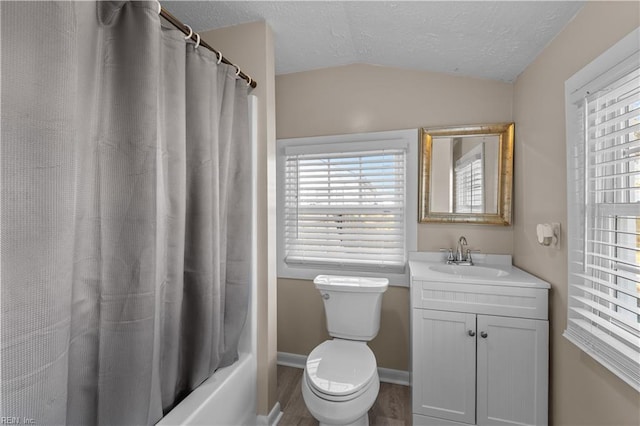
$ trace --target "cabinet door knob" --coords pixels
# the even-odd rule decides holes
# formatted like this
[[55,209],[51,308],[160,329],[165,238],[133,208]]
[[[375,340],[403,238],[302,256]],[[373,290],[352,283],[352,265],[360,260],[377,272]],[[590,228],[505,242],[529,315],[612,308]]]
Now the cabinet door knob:
[[488,337],[488,333],[484,331],[483,330],[480,334],[482,338],[486,338]]
[[476,335],[476,332],[472,330],[468,330],[468,335],[472,337]]

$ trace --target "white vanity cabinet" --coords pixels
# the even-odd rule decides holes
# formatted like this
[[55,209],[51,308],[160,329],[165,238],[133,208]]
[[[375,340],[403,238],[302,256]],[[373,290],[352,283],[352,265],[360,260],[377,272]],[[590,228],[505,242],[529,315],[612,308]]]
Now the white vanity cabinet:
[[451,277],[426,272],[413,263],[411,285],[412,321],[412,398],[414,426],[453,425],[545,425],[548,421],[548,319],[547,314],[548,284],[507,264],[499,266],[509,274],[497,279],[459,276]]

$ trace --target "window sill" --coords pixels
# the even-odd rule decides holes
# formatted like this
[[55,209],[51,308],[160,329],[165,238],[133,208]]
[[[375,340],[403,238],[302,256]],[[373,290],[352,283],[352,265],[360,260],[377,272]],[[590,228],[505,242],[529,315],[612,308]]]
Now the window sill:
[[307,266],[303,267],[295,267],[285,264],[280,264],[278,271],[278,278],[312,280],[318,275],[334,275],[357,276],[384,278],[389,279],[389,286],[409,287],[409,269],[407,264],[404,268],[405,272],[384,271],[362,270],[358,270],[354,268],[338,268],[334,266],[319,266],[311,267]]

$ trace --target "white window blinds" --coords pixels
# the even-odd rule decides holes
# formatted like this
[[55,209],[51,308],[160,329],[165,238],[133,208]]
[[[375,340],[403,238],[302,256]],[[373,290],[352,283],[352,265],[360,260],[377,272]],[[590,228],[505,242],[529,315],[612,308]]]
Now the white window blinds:
[[454,213],[484,213],[484,196],[483,191],[484,183],[483,160],[483,144],[481,144],[469,152],[462,157],[456,162],[454,170]]
[[404,149],[383,149],[342,152],[285,153],[285,204],[284,208],[285,260],[286,264],[336,265],[357,268],[361,270],[392,269],[403,270],[406,259],[405,236],[405,173],[406,153]]
[[640,64],[636,55],[619,65],[592,84],[581,93],[581,98],[573,99],[575,118],[577,124],[575,137],[568,138],[569,248],[569,283],[568,324],[564,336],[640,391]]

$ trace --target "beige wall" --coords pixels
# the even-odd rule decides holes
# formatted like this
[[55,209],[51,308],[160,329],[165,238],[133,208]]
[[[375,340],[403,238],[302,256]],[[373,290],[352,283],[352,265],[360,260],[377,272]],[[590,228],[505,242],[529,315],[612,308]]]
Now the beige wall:
[[[366,132],[440,126],[505,122],[512,121],[513,85],[493,81],[367,65],[352,65],[347,66],[276,76],[277,138],[284,138]],[[278,351],[305,355],[318,344],[327,338],[323,309],[320,297],[310,281],[278,279]],[[371,344],[380,367],[408,370],[409,326],[409,296],[407,288],[393,287],[384,294],[380,334]],[[441,247],[453,247],[461,234],[465,235],[471,247],[492,253],[511,253],[513,248],[512,228],[481,225],[468,225],[424,224],[419,226],[418,250],[436,250]]]
[[203,39],[215,48],[220,49],[227,58],[240,66],[244,72],[257,81],[257,86],[252,92],[258,97],[258,159],[257,172],[258,176],[257,203],[258,216],[257,237],[258,249],[257,270],[258,282],[257,311],[258,359],[257,408],[258,414],[267,415],[277,401],[276,326],[276,313],[277,309],[275,257],[268,254],[275,253],[275,192],[274,186],[275,178],[275,78],[273,34],[265,22],[256,22],[199,33]]
[[536,241],[535,224],[543,222],[560,222],[566,229],[566,175],[564,81],[640,24],[640,2],[588,2],[575,18],[563,31],[518,78],[515,85],[514,118],[516,123],[515,146],[515,180],[514,261],[516,265],[550,282],[552,286],[550,302],[551,331],[550,402],[552,423],[558,425],[640,425],[640,395],[561,336],[566,323],[567,295],[567,253],[565,244],[558,250],[542,247]]
[[430,188],[442,188],[436,191],[430,190],[428,200],[430,211],[435,212],[448,212],[452,211],[453,204],[452,200],[453,194],[452,188],[453,184],[453,149],[454,139],[450,137],[438,137],[432,139],[432,158],[430,168]]

